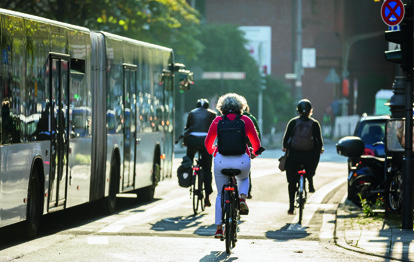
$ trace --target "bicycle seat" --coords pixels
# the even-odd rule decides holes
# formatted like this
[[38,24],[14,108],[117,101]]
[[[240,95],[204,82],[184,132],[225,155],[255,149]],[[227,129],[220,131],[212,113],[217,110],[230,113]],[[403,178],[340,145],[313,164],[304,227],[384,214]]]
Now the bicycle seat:
[[223,175],[230,176],[232,176],[237,175],[241,173],[241,170],[239,169],[222,169],[221,171]]

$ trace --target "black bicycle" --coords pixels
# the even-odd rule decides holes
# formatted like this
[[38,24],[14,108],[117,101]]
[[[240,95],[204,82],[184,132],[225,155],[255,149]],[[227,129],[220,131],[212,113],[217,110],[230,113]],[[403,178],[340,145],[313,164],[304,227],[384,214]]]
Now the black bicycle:
[[[202,167],[202,155],[198,149],[196,153],[197,157],[197,160],[195,160],[195,165],[193,162],[192,169],[192,184],[190,188],[190,198],[192,198],[194,215],[196,215],[200,207],[201,211],[205,211],[204,201],[203,203],[204,197],[204,173]],[[186,135],[185,133],[184,133],[179,136],[179,137],[175,142],[177,145],[182,138],[183,140]]]
[[299,169],[297,175],[298,173],[298,178],[296,196],[296,206],[299,210],[299,219],[298,223],[301,224],[302,224],[303,211],[305,203],[306,203],[307,196],[306,185],[305,187],[306,181],[306,171],[303,169]]
[[202,163],[202,157],[200,152],[197,152],[198,157],[197,158],[196,163],[192,168],[193,172],[192,181],[192,185],[190,188],[190,193],[192,198],[194,215],[196,215],[200,207],[202,212],[203,211],[205,210],[204,201],[204,174],[201,163]]
[[223,237],[222,236],[221,241],[225,241],[226,253],[230,253],[230,249],[236,247],[237,238],[237,234],[238,222],[240,218],[239,209],[239,197],[236,178],[235,176],[241,173],[241,170],[237,169],[222,169],[222,174],[229,177],[229,181],[228,184],[224,185],[221,193],[222,195],[222,201],[221,205],[222,211],[222,222],[224,222],[225,226]]

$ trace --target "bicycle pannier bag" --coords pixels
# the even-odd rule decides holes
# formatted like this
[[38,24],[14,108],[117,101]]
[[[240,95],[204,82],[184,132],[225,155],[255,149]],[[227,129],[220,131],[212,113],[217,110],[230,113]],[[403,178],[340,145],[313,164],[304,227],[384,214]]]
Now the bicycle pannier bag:
[[243,120],[241,119],[241,115],[236,115],[236,118],[232,121],[228,119],[227,115],[222,116],[223,119],[218,122],[217,132],[218,148],[219,153],[223,155],[241,155],[245,153],[246,149],[246,145],[245,124]]
[[192,183],[192,164],[191,160],[188,156],[184,156],[181,164],[178,168],[177,170],[177,174],[179,186],[186,188],[190,187]]
[[292,135],[291,145],[292,149],[300,151],[309,151],[313,150],[314,147],[313,132],[312,126],[314,121],[311,119],[307,120],[309,121],[304,121],[298,118],[294,121],[296,121],[296,125],[293,131],[293,137]]

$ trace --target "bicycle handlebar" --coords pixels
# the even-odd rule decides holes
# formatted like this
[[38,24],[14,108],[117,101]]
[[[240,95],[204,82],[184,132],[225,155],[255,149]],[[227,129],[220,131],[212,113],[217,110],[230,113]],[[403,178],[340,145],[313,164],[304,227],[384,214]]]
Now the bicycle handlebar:
[[265,151],[266,149],[264,147],[260,147],[259,150],[258,149],[255,153],[255,155],[259,155]]
[[175,142],[175,144],[178,144],[180,142],[178,141],[184,138],[184,135],[181,134],[177,139]]
[[257,156],[259,156],[263,151],[264,153],[265,149],[264,147],[260,147],[253,155],[252,150],[254,149],[250,147],[251,156],[250,154],[251,159],[253,159]]

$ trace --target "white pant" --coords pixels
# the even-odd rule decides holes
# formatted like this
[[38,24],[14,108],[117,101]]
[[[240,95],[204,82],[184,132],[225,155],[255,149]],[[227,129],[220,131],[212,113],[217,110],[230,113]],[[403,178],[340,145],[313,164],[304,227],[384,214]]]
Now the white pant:
[[224,156],[219,153],[217,153],[214,159],[214,173],[215,181],[217,189],[217,195],[215,209],[215,225],[223,225],[221,220],[222,216],[221,203],[222,195],[221,193],[224,185],[228,183],[229,177],[222,174],[221,171],[223,169],[240,169],[241,173],[236,176],[239,194],[243,194],[247,195],[249,187],[249,174],[251,165],[250,161],[250,157],[246,154],[239,155],[235,156]]

